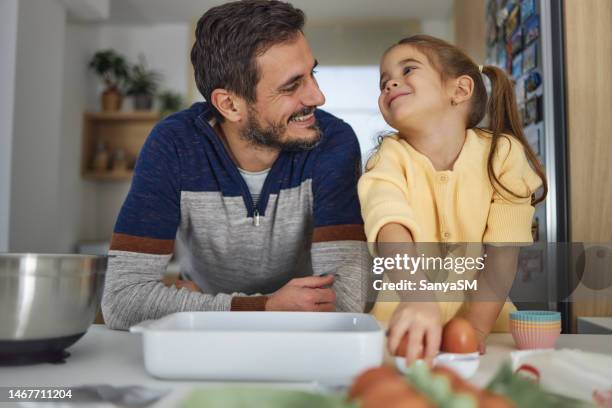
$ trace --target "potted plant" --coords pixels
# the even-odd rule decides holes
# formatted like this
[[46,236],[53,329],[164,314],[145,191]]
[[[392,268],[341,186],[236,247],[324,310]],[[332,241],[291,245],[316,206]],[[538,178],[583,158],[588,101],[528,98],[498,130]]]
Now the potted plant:
[[148,69],[144,55],[139,55],[139,63],[133,66],[130,70],[128,78],[128,83],[127,94],[134,97],[134,109],[139,110],[151,110],[154,96],[157,90],[162,77],[160,73],[156,71]]
[[106,87],[101,96],[102,111],[117,111],[121,109],[122,99],[121,87],[128,76],[128,67],[124,58],[112,49],[109,49],[96,52],[89,63],[89,67],[94,70],[99,77],[101,77]]
[[158,97],[160,104],[160,111],[162,116],[166,116],[179,110],[184,106],[183,98],[181,94],[168,90],[160,93]]

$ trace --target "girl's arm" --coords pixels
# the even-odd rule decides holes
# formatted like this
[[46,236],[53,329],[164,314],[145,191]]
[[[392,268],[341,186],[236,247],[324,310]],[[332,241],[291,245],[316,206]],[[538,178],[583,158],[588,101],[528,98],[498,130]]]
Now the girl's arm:
[[481,353],[485,352],[484,341],[493,327],[506,301],[517,271],[519,247],[513,246],[495,246],[487,245],[485,267],[478,277],[478,288],[476,292],[471,293],[471,297],[467,302],[467,307],[464,315],[476,330],[480,341],[479,348]]
[[[395,310],[389,323],[388,340],[388,347],[391,354],[395,354],[396,350],[405,334],[408,333],[408,344],[405,352],[407,367],[418,359],[423,357],[430,365],[440,348],[442,327],[439,305],[435,302],[415,300],[417,301],[402,301]],[[377,251],[379,256],[386,257],[394,257],[398,254],[403,255],[415,256],[416,251],[413,245],[412,233],[401,224],[391,223],[383,226],[377,237]],[[402,271],[396,274],[391,271],[386,274],[393,281],[399,281],[406,272]],[[425,277],[421,270],[410,276],[411,281],[419,281]]]

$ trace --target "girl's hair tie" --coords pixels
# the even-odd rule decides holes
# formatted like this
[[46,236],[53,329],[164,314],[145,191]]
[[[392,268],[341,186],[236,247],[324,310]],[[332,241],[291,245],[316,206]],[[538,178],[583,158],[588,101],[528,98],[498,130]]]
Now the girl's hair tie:
[[483,71],[483,65],[478,65],[478,69],[481,74]]

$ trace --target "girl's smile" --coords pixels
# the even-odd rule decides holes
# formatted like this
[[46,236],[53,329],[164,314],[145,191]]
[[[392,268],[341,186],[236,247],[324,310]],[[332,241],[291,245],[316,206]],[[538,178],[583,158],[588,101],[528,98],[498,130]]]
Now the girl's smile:
[[431,65],[426,55],[409,45],[398,45],[386,52],[381,62],[380,68],[381,72],[380,85],[379,108],[385,120],[394,128],[398,130],[408,127],[413,127],[417,123],[429,120],[437,121],[436,117],[450,105],[450,98],[439,74]]

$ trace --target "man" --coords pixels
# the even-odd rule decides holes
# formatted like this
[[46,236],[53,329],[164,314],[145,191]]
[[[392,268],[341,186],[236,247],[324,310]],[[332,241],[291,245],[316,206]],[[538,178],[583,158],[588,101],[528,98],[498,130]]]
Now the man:
[[[317,108],[326,101],[313,75],[317,63],[302,32],[304,17],[302,11],[280,1],[249,0],[225,4],[208,10],[199,21],[191,55],[197,86],[206,101],[166,118],[155,127],[141,151],[129,193],[119,215],[111,243],[110,259],[102,308],[107,326],[122,330],[142,320],[158,318],[173,312],[214,310],[363,311],[362,281],[367,272],[367,252],[356,188],[360,167],[360,150],[354,133],[348,124]],[[186,252],[181,258],[181,273],[189,282],[182,281],[168,288],[160,281],[173,252],[176,232]]]

